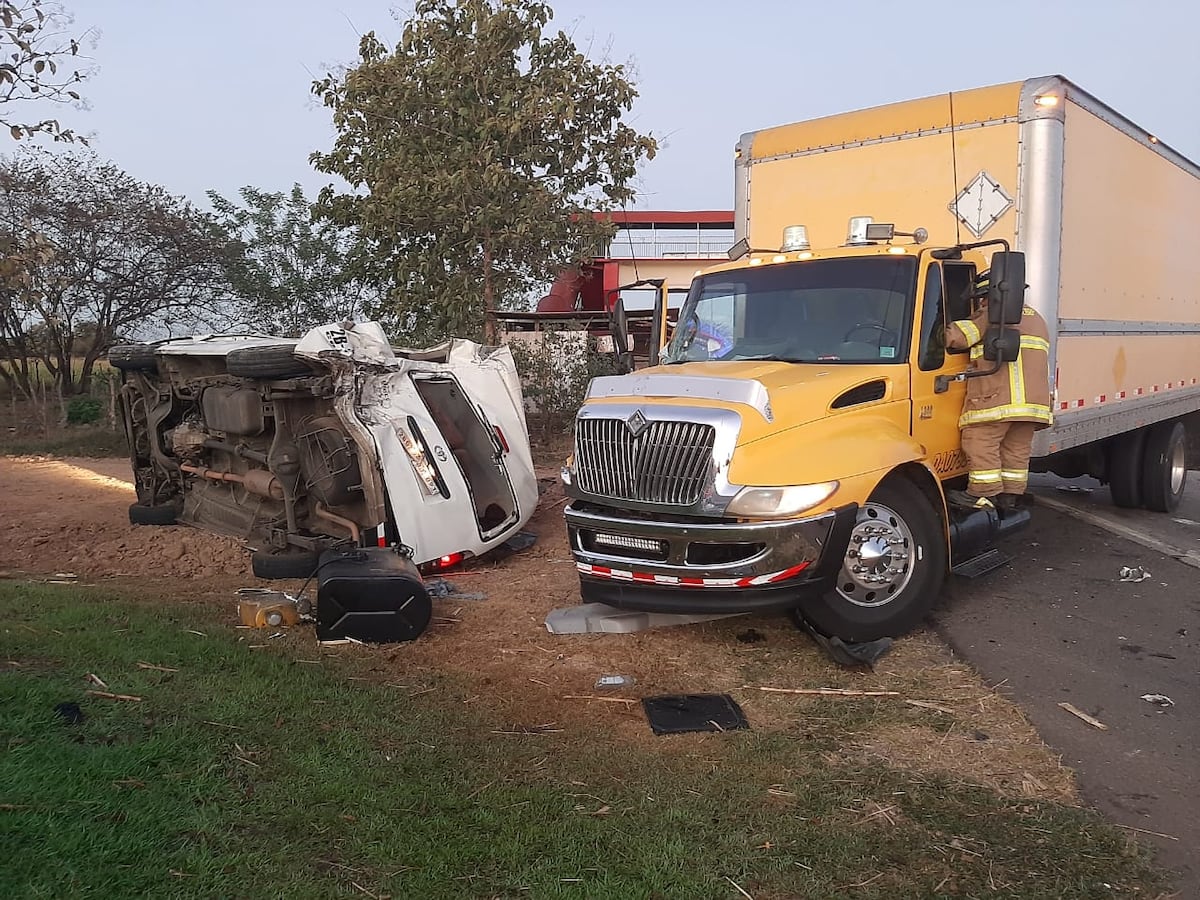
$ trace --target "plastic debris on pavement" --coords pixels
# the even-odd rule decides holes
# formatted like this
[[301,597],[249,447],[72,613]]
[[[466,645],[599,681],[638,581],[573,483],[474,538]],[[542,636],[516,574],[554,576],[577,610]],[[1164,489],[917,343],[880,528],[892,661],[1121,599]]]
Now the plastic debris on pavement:
[[1121,567],[1119,581],[1136,583],[1151,579],[1151,573],[1142,567]]
[[1167,708],[1175,705],[1174,701],[1166,695],[1158,693],[1149,693],[1142,695],[1140,699],[1158,706]]
[[453,598],[457,600],[476,600],[480,601],[489,599],[485,593],[461,592],[445,578],[435,578],[425,582],[425,588],[431,599],[440,599]]

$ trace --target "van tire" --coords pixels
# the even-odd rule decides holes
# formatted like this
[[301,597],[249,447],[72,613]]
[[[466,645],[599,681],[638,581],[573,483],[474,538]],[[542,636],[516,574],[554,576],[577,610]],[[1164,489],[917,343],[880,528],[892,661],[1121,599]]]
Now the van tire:
[[168,504],[155,506],[139,504],[134,504],[129,507],[128,513],[130,523],[134,525],[157,526],[170,526],[176,524],[179,510],[175,505]]
[[157,371],[157,362],[154,344],[126,344],[116,345],[110,348],[107,353],[107,359],[111,366],[121,371]]
[[1145,507],[1154,512],[1173,512],[1178,506],[1182,498],[1187,476],[1186,445],[1186,432],[1183,423],[1178,420],[1168,420],[1149,427],[1146,432],[1143,462],[1142,494]]
[[[801,605],[795,612],[822,633],[850,642],[864,642],[886,637],[898,637],[918,627],[929,613],[941,590],[947,571],[947,551],[944,527],[929,498],[912,482],[902,477],[892,477],[880,485],[858,513],[836,588]],[[865,529],[884,529],[882,537],[890,541],[889,553],[901,547],[907,554],[909,573],[890,598],[881,599],[876,596],[882,590],[864,586],[854,581],[846,566],[855,564],[850,552],[858,552],[854,537],[873,538]]]
[[252,572],[255,577],[267,580],[294,580],[310,578],[318,568],[320,556],[316,551],[287,551],[281,552],[260,550],[253,553],[251,559]]
[[283,378],[308,375],[313,375],[314,371],[307,363],[294,355],[294,344],[242,348],[231,350],[226,357],[226,368],[229,374],[237,377],[260,378]]
[[1141,428],[1122,434],[1112,440],[1107,452],[1106,476],[1114,505],[1121,508],[1140,508],[1143,503],[1144,464],[1146,437],[1146,429]]

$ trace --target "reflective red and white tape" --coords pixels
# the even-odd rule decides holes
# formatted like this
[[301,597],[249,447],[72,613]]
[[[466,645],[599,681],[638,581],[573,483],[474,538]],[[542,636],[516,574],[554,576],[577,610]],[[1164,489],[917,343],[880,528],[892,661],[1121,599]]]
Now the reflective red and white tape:
[[685,587],[706,588],[751,587],[782,582],[799,574],[810,566],[808,561],[779,572],[750,577],[734,578],[703,578],[671,576],[617,569],[605,566],[599,566],[580,562],[576,564],[580,573],[597,577],[639,583]]
[[[1196,385],[1200,383],[1200,379],[1192,378],[1168,382],[1164,385],[1155,384],[1148,387],[1139,387],[1107,394],[1096,395],[1093,399],[1092,405],[1097,405],[1115,402],[1135,397]],[[1060,411],[1064,410],[1081,408],[1089,404],[1083,397],[1067,401],[1059,401],[1057,407]]]

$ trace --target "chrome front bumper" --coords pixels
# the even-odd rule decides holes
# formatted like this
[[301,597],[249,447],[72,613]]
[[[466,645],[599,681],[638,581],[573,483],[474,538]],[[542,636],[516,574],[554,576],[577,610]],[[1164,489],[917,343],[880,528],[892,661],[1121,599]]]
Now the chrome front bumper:
[[634,609],[662,612],[740,612],[796,606],[805,595],[830,589],[841,567],[858,506],[852,505],[812,518],[766,522],[705,522],[638,519],[575,501],[565,511],[570,546],[580,575],[583,600]]

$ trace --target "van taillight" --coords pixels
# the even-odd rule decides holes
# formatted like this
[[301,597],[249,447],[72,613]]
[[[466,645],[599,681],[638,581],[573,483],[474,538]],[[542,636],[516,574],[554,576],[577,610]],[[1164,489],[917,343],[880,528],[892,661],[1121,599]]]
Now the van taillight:
[[495,433],[505,453],[508,453],[510,449],[507,441],[500,427],[498,426],[494,426]]

